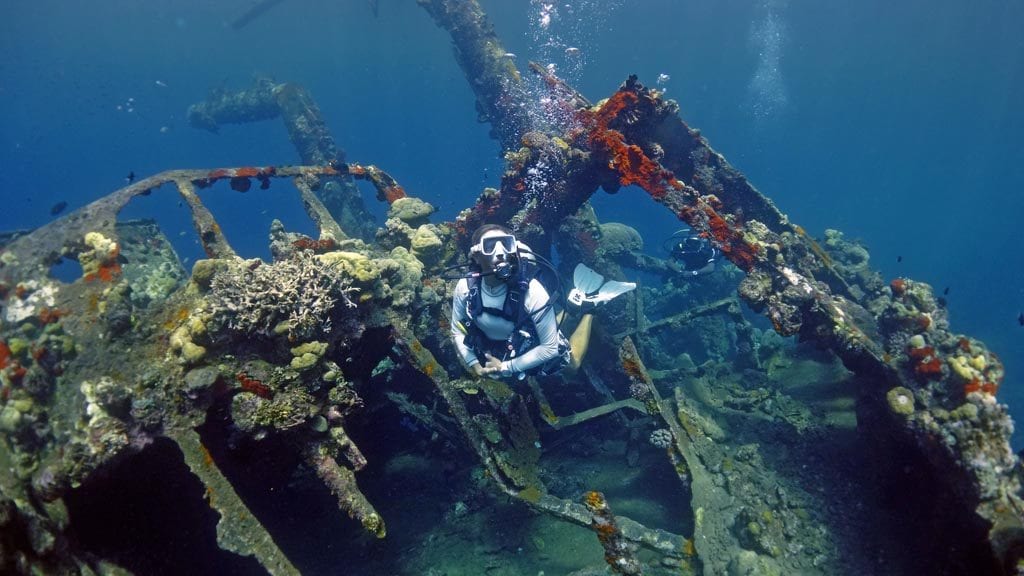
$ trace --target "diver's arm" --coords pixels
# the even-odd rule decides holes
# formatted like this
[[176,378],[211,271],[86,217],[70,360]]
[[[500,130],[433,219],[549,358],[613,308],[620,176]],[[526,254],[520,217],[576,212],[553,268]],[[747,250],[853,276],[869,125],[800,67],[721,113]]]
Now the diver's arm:
[[532,280],[530,286],[529,293],[527,297],[526,308],[533,316],[538,343],[520,356],[502,363],[501,371],[502,375],[508,375],[520,373],[542,365],[558,356],[559,350],[558,325],[553,306],[548,306],[549,296],[546,290],[537,280]]
[[468,317],[466,313],[469,290],[467,279],[460,279],[453,293],[451,325],[450,329],[452,340],[460,356],[466,365],[475,373],[474,366],[481,363],[475,354],[465,343],[465,324]]

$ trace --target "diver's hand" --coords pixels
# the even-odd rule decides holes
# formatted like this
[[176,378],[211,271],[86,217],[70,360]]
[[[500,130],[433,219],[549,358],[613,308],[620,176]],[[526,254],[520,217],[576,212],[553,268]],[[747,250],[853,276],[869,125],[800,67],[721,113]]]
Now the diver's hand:
[[502,361],[490,354],[485,352],[485,363],[473,365],[473,369],[477,376],[486,376],[496,374],[500,374],[502,366]]

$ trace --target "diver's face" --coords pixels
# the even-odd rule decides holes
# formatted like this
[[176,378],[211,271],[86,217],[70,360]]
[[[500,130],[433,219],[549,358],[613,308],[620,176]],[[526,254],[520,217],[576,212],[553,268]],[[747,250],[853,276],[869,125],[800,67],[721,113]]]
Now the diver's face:
[[515,250],[515,239],[508,234],[497,230],[486,232],[482,237],[479,245],[484,249],[474,252],[474,257],[476,262],[482,270],[492,272],[502,263],[510,262],[511,255]]

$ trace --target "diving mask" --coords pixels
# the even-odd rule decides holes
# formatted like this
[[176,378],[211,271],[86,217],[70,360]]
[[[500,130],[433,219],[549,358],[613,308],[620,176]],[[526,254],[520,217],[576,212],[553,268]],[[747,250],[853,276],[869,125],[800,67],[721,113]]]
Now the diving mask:
[[500,248],[504,254],[512,254],[517,252],[517,242],[515,236],[506,234],[507,235],[500,235],[486,236],[480,240],[479,244],[472,248],[472,252],[480,253],[486,256],[493,256]]

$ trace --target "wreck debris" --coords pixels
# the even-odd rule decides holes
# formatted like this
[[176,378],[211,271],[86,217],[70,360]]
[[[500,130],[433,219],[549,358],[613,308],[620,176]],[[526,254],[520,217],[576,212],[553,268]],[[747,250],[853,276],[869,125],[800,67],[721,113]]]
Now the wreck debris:
[[605,552],[605,559],[613,572],[617,574],[634,575],[642,574],[641,564],[635,557],[635,544],[624,538],[614,515],[609,508],[604,496],[600,492],[590,491],[584,497],[584,501],[589,511],[593,514],[592,529],[596,532]]
[[[318,167],[256,167],[171,171],[137,182],[5,245],[0,284],[19,288],[3,292],[0,350],[2,439],[18,465],[3,470],[3,482],[24,484],[38,502],[54,502],[98,472],[116,466],[161,435],[177,442],[194,474],[206,485],[211,505],[222,514],[217,540],[224,549],[255,556],[273,574],[297,573],[223,477],[193,429],[203,423],[211,406],[228,404],[236,429],[256,441],[269,435],[288,436],[308,457],[308,462],[337,497],[340,505],[375,535],[384,535],[384,523],[359,490],[352,471],[365,467],[367,461],[343,427],[350,414],[363,404],[330,357],[340,358],[362,331],[367,314],[349,296],[359,290],[359,301],[410,301],[400,291],[414,289],[421,265],[397,260],[402,251],[392,251],[391,258],[372,259],[361,240],[331,240],[329,253],[317,255],[308,247],[294,246],[275,263],[239,260],[195,191],[228,179],[237,190],[243,181],[290,177],[303,184],[308,177],[353,174],[382,186],[381,196],[402,189],[385,173],[374,167],[341,165]],[[180,268],[164,240],[140,232],[138,224],[118,224],[116,214],[135,196],[146,195],[164,183],[173,183],[191,207],[194,225],[210,258],[196,263],[190,283],[182,287]],[[79,260],[83,277],[67,285],[48,279],[48,265],[65,257]],[[28,499],[16,501],[19,511],[34,522],[47,522],[47,512]],[[306,203],[322,234],[339,226],[312,203]],[[13,335],[36,329],[37,322],[47,329],[31,344]],[[151,337],[160,326],[166,331],[163,338]],[[387,284],[393,276],[409,287]],[[119,366],[108,366],[108,358],[117,358]],[[238,355],[245,342],[250,351]]]
[[168,433],[182,451],[189,469],[202,481],[207,490],[206,497],[207,503],[221,515],[217,525],[217,541],[221,548],[243,555],[256,557],[269,573],[275,576],[300,574],[274,542],[272,538],[238,496],[227,479],[220,473],[208,451],[202,444],[197,433],[191,430],[175,430]]
[[[345,152],[337,146],[324,121],[319,108],[306,89],[294,84],[274,84],[269,78],[255,78],[252,88],[232,93],[222,90],[211,93],[207,100],[190,106],[188,112],[189,124],[216,133],[221,125],[231,123],[245,123],[273,119],[280,115],[303,164],[311,165],[325,165],[344,166],[346,159]],[[318,191],[331,215],[350,235],[367,240],[374,236],[374,219],[366,209],[361,196],[350,175],[342,172],[329,178],[322,174],[310,181],[309,187]]]
[[[432,379],[438,392],[448,405],[461,430],[467,437],[469,444],[500,489],[508,495],[519,499],[528,505],[568,521],[584,526],[590,526],[594,515],[583,505],[551,495],[532,471],[524,474],[508,466],[512,459],[524,460],[523,455],[508,457],[508,450],[516,450],[516,443],[500,432],[489,439],[486,431],[476,424],[470,409],[459,394],[466,386],[448,378],[430,351],[411,335],[401,338],[405,354],[420,371]],[[627,539],[665,556],[682,561],[685,557],[685,538],[662,530],[652,529],[627,518],[618,517],[618,524],[621,534]],[[511,392],[501,382],[494,382],[487,385],[496,387],[489,395],[494,403],[512,400]],[[528,451],[535,448],[530,442],[519,442],[518,449]],[[526,462],[536,456],[525,456]],[[477,407],[487,409],[487,403]]]
[[[678,119],[678,106],[631,77],[615,95],[593,108],[580,110],[582,130],[574,126],[569,133],[520,133],[521,141],[503,136],[507,165],[500,190],[485,190],[473,208],[460,214],[454,229],[462,239],[483,222],[510,221],[535,249],[544,250],[555,231],[599,186],[614,192],[622,186],[637,185],[701,234],[711,238],[726,256],[749,275],[740,286],[740,295],[755,311],[764,312],[780,334],[812,339],[830,347],[850,369],[886,389],[870,392],[871,401],[883,404],[885,393],[895,385],[918,390],[921,372],[929,374],[943,390],[940,416],[965,401],[973,406],[982,421],[968,426],[983,436],[990,452],[980,461],[954,442],[944,443],[940,451],[920,455],[941,471],[932,478],[966,496],[965,506],[994,526],[1021,525],[1020,462],[1010,448],[1007,410],[990,396],[1001,377],[1001,368],[988,368],[991,380],[979,376],[964,397],[940,366],[945,356],[923,356],[910,375],[892,362],[891,345],[878,340],[880,317],[872,313],[864,289],[856,289],[832,265],[826,252],[799,227],[794,225],[707,144],[705,138]],[[934,422],[944,436],[956,437],[952,429],[965,425],[929,415],[898,422],[887,428],[914,439],[908,445],[934,445],[926,439],[936,433]],[[454,20],[440,17],[437,8],[427,7],[437,22],[450,32],[460,54],[482,57],[487,46],[466,35]],[[922,320],[919,330],[932,330],[941,342],[957,342],[944,326],[924,326]],[[475,1],[444,2],[446,10],[479,11]],[[1020,552],[1010,552],[1001,544],[994,551],[1008,567],[1016,562]],[[542,170],[547,177],[545,187],[529,187],[530,174]],[[995,365],[980,348],[973,352],[984,368]],[[502,118],[491,118],[494,129],[504,126]],[[487,26],[478,19],[473,24],[478,30]],[[514,115],[509,125],[521,127]],[[895,338],[897,349],[907,340]]]
[[[295,571],[231,488],[193,430],[217,407],[228,406],[233,426],[253,442],[271,434],[287,439],[333,493],[340,507],[372,534],[384,536],[384,521],[355,481],[367,458],[345,429],[364,403],[342,367],[357,341],[376,354],[415,368],[452,411],[452,420],[437,418],[437,426],[455,425],[499,490],[537,509],[613,537],[610,558],[640,572],[629,554],[638,544],[681,566],[697,557],[707,573],[820,573],[832,547],[825,528],[801,514],[801,494],[778,490],[756,444],[728,445],[729,438],[678,385],[663,399],[630,336],[673,328],[685,316],[647,324],[642,301],[635,302],[633,330],[599,338],[617,347],[632,397],[579,413],[565,423],[629,406],[665,421],[658,438],[676,473],[692,493],[693,540],[612,516],[598,492],[591,507],[550,494],[541,481],[539,436],[523,397],[501,382],[451,379],[436,336],[443,282],[430,274],[460,252],[456,246],[477,223],[508,219],[544,247],[555,241],[579,244],[561,254],[601,259],[607,269],[622,266],[600,250],[601,227],[585,203],[594,190],[636,185],[713,241],[747,274],[739,293],[756,310],[763,310],[778,333],[825,343],[864,379],[862,425],[937,470],[956,496],[943,502],[954,516],[983,521],[990,546],[1009,574],[1021,560],[1020,463],[1009,448],[1010,419],[996,398],[1003,367],[981,342],[950,333],[944,310],[925,284],[899,278],[888,286],[869,286],[863,266],[844,267],[830,262],[843,243],[833,235],[822,247],[780,213],[678,116],[678,107],[632,79],[597,108],[552,75],[537,71],[559,101],[579,114],[566,126],[537,125],[524,114],[522,82],[474,1],[421,2],[453,36],[463,69],[484,79],[475,88],[507,153],[508,168],[500,191],[491,189],[451,227],[426,224],[430,209],[406,197],[398,183],[374,168],[341,164],[329,153],[310,167],[174,171],[141,181],[8,245],[0,269],[4,324],[0,325],[0,429],[14,459],[0,471],[0,484],[21,516],[43,527],[35,553],[50,554],[60,528],[40,502],[59,502],[60,496],[159,436],[175,439],[221,517],[217,538],[226,549],[256,556],[272,574]],[[196,264],[189,285],[173,290],[159,306],[134,305],[129,240],[113,222],[129,198],[173,181],[189,206],[209,259]],[[195,191],[224,178],[238,192],[283,176],[293,176],[307,210],[319,228],[318,239],[287,232],[279,222],[272,228],[274,263],[239,260]],[[302,155],[322,153],[322,122],[308,93],[272,88],[197,112],[198,121],[214,126],[224,118],[283,114],[290,127],[308,121],[318,129],[291,134]],[[314,197],[321,178],[368,178],[392,209],[378,245],[367,246]],[[282,276],[311,279],[314,303],[298,297],[271,306],[246,289],[256,270],[273,275],[254,282],[266,288]],[[47,278],[47,267],[63,257],[82,261],[85,278],[66,286]],[[763,405],[773,398],[754,390],[730,406]],[[314,309],[345,326],[302,321]],[[732,301],[707,309],[739,318]],[[14,329],[43,333],[33,341],[12,334]],[[97,360],[124,358],[123,371]]]
[[312,446],[307,453],[307,458],[319,477],[329,488],[338,501],[339,506],[360,523],[366,531],[380,538],[386,537],[386,529],[383,519],[358,489],[353,472],[348,468],[339,465],[330,454],[331,450],[320,446]]
[[456,59],[465,74],[476,97],[476,106],[479,122],[489,122],[491,126],[491,136],[500,142],[502,150],[509,151],[518,149],[522,136],[531,129],[532,123],[526,104],[528,94],[523,80],[507,50],[503,46],[482,8],[473,0],[419,0],[418,4],[427,11],[437,24],[451,34]]

